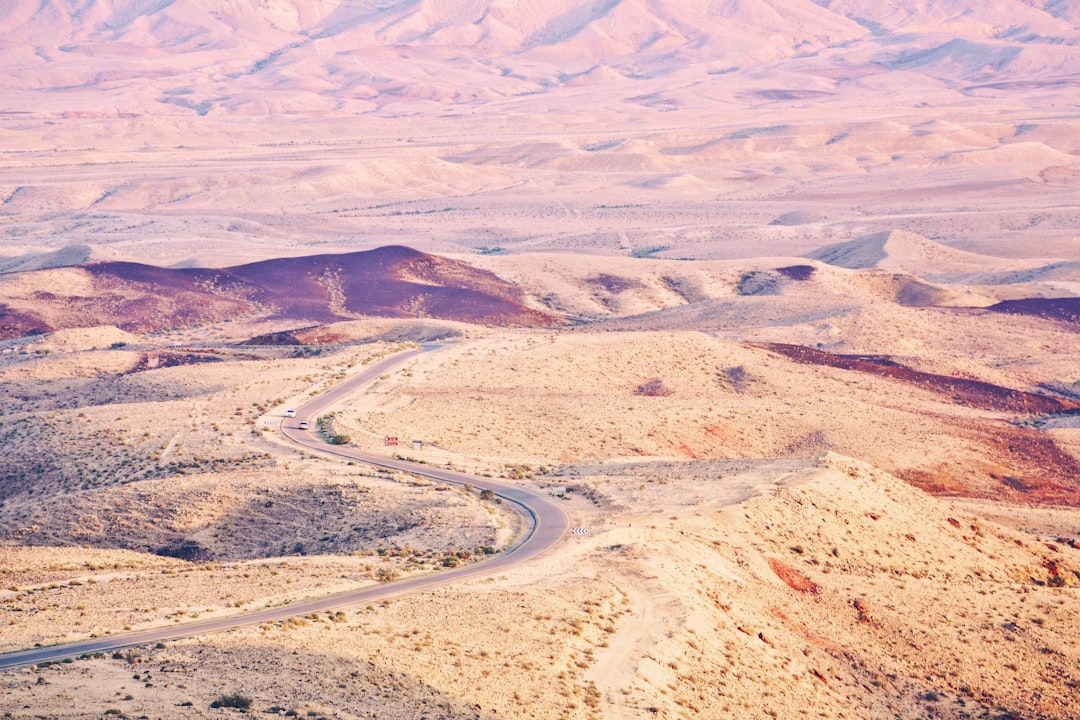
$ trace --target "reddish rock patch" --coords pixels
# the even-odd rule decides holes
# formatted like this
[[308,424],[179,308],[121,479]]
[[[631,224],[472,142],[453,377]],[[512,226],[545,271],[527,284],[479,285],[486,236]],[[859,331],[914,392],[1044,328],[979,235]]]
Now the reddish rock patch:
[[790,587],[798,592],[816,595],[821,594],[821,588],[815,583],[801,573],[780,560],[775,558],[767,558],[770,567],[777,576]]
[[981,381],[918,371],[898,363],[885,356],[858,355],[838,355],[803,346],[775,343],[751,344],[777,353],[799,363],[820,365],[867,373],[911,383],[920,387],[949,397],[958,404],[981,409],[1019,413],[1060,413],[1080,408],[1080,403],[1007,388]]
[[851,602],[856,611],[860,623],[875,624],[874,618],[866,602],[860,598],[856,598]]

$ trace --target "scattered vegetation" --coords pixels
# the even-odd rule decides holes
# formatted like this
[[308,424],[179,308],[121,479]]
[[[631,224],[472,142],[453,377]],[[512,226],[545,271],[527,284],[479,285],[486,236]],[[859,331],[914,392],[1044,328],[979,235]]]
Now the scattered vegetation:
[[253,700],[249,697],[236,692],[232,694],[223,695],[210,704],[210,708],[228,708],[247,709],[251,707]]
[[661,378],[653,378],[643,383],[636,388],[634,394],[647,397],[665,397],[673,395],[674,391],[665,386]]

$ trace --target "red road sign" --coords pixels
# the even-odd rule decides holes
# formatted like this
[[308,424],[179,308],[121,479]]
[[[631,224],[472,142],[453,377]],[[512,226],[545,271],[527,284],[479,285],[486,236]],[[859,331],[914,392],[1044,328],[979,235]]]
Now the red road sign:
[[392,436],[386,436],[384,440],[385,446],[398,446],[398,437]]

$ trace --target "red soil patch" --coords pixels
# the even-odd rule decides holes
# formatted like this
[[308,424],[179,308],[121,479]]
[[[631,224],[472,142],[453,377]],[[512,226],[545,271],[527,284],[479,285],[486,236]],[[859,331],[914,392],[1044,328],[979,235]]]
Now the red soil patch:
[[801,573],[780,560],[775,558],[767,558],[770,567],[777,576],[790,587],[798,592],[819,595],[822,588]]
[[784,356],[798,363],[820,365],[862,372],[907,382],[937,393],[951,397],[957,404],[981,409],[1019,413],[1060,413],[1080,408],[1080,403],[1007,388],[976,380],[928,373],[911,369],[883,356],[868,356],[838,355],[803,346],[775,343],[751,344],[751,346],[764,348]]
[[[983,497],[1027,504],[1080,506],[1080,462],[1057,444],[1053,437],[1040,431],[987,422],[957,424],[955,434],[969,439],[972,445],[981,448],[986,464],[980,473],[993,483],[988,487],[984,482],[972,488],[971,478],[953,470],[916,468],[899,469],[894,472],[904,480],[932,494],[942,496]],[[967,473],[977,472],[968,467]]]
[[945,473],[928,470],[909,468],[893,470],[894,474],[912,485],[932,495],[951,497],[981,497],[981,494],[970,489],[963,480]]
[[30,313],[13,309],[4,304],[0,304],[0,340],[31,336],[51,332],[55,329],[45,323],[38,317]]
[[1008,314],[1034,316],[1059,321],[1072,326],[1073,331],[1080,331],[1080,298],[1031,298],[1005,301],[986,308],[991,311]]
[[689,446],[685,444],[677,444],[679,445],[674,445],[674,449],[681,453],[683,455],[691,459],[699,459],[697,453]]
[[730,427],[722,425],[708,425],[703,428],[704,434],[708,437],[723,440],[729,440],[732,436],[732,432]]
[[1013,490],[1021,501],[1042,504],[1080,505],[1080,461],[1061,448],[1051,436],[1034,430],[1008,427],[996,432],[988,439],[987,444],[992,450],[996,460],[1007,468],[1007,472],[999,475],[999,479],[1004,487]]

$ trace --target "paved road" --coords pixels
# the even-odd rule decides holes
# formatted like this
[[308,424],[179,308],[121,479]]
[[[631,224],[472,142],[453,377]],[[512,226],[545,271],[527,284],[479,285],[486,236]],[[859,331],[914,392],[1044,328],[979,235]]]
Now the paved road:
[[[523,530],[513,546],[484,560],[444,571],[281,606],[252,611],[243,614],[114,635],[109,637],[39,648],[0,655],[0,670],[102,652],[200,635],[358,604],[366,604],[397,598],[476,577],[490,576],[531,559],[547,551],[562,539],[569,527],[568,517],[555,501],[521,488],[489,478],[483,478],[416,463],[377,456],[344,446],[326,444],[313,432],[316,418],[343,399],[419,353],[435,350],[438,346],[425,346],[422,350],[393,355],[376,363],[361,373],[296,408],[296,417],[283,421],[282,434],[291,442],[316,450],[383,467],[409,472],[443,482],[470,485],[474,488],[491,490],[504,501],[503,505],[521,515]],[[309,420],[313,430],[299,430],[300,420]]]

